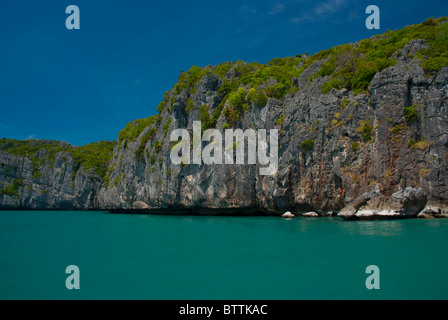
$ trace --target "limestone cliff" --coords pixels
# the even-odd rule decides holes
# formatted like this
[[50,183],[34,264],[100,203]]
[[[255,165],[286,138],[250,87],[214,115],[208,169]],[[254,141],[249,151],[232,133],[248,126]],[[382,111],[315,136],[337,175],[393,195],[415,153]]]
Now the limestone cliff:
[[[0,193],[0,208],[55,208],[140,210],[154,208],[169,208],[168,212],[212,212],[227,213],[258,212],[278,214],[288,210],[298,214],[312,210],[324,215],[339,213],[346,218],[360,218],[364,216],[388,216],[445,215],[448,202],[447,168],[448,156],[448,60],[446,19],[431,19],[422,24],[321,52],[312,56],[300,55],[293,58],[275,59],[266,65],[237,62],[192,69],[181,74],[178,82],[164,97],[158,108],[158,115],[132,122],[120,132],[105,173],[100,178],[96,172],[79,166],[70,153],[58,152],[51,164],[44,161],[39,169],[42,175],[33,178],[33,165],[31,159],[0,151],[0,186],[4,185],[5,192]],[[278,172],[271,176],[259,175],[259,165],[171,164],[170,153],[173,143],[168,140],[173,129],[184,128],[192,132],[193,121],[202,121],[203,129],[216,128],[222,131],[229,128],[279,130]]]
[[43,140],[33,140],[21,141],[6,139],[0,139],[0,208],[7,209],[30,209],[79,210],[100,209],[95,198],[103,184],[102,171],[106,170],[112,151],[113,143],[100,142],[77,148],[63,142]]

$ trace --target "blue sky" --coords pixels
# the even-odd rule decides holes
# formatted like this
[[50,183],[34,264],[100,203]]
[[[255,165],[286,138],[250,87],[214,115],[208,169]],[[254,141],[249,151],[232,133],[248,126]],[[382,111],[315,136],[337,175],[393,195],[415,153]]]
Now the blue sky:
[[[236,0],[218,1],[210,0],[170,1],[60,0],[54,1],[0,0],[0,137],[19,139],[29,138],[62,140],[77,145],[103,140],[116,140],[119,131],[130,121],[152,115],[166,90],[171,89],[181,71],[194,66],[216,65],[222,62],[240,60],[264,63],[275,57],[294,56],[305,52],[312,53],[340,44],[352,42],[411,24],[419,23],[431,16],[438,17],[448,15],[448,1],[430,0],[420,1],[350,0],[326,0],[320,1],[298,0]],[[371,4],[379,6],[381,13],[381,30],[367,30],[365,8]],[[67,30],[65,8],[73,3],[80,8],[81,30]]]

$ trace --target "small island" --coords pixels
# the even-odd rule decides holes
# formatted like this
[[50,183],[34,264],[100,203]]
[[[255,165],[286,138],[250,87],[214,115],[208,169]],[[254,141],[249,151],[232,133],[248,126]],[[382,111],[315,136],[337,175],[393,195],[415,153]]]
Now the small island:
[[[295,216],[313,212],[307,216],[339,216],[347,220],[421,217],[428,218],[448,216],[448,63],[447,18],[443,17],[382,34],[350,44],[341,45],[312,55],[302,54],[292,57],[276,58],[264,64],[239,61],[222,63],[216,66],[194,67],[180,75],[172,89],[165,92],[155,115],[130,122],[119,134],[116,142],[102,141],[79,147],[64,142],[44,140],[14,140],[5,138],[0,140],[0,209],[41,210],[105,210],[128,213],[246,215],[281,215],[288,211]],[[174,145],[169,134],[176,129],[192,130],[194,121],[201,121],[202,130],[251,129],[278,129],[278,167],[274,175],[259,175],[260,164],[172,164],[169,154]],[[246,142],[234,141],[235,147]]]

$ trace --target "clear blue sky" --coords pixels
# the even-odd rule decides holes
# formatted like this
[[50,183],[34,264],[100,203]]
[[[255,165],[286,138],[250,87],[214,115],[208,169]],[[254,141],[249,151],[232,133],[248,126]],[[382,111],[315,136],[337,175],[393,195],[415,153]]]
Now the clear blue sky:
[[[194,66],[215,65],[222,62],[241,60],[264,63],[275,57],[294,56],[305,52],[312,53],[343,43],[353,42],[390,29],[398,29],[406,25],[419,23],[431,16],[438,17],[448,15],[448,1],[444,0],[368,0],[326,0],[320,1],[298,0],[222,0],[159,1],[71,0],[38,1],[24,0],[0,0],[0,137],[19,139],[33,138],[62,140],[77,145],[103,140],[116,140],[119,131],[130,121],[152,115],[166,90],[171,89],[181,71]],[[381,30],[370,31],[365,28],[365,8],[372,3],[378,5],[381,11]],[[66,17],[65,8],[70,4],[78,5],[81,15],[81,30],[67,30],[65,26]]]

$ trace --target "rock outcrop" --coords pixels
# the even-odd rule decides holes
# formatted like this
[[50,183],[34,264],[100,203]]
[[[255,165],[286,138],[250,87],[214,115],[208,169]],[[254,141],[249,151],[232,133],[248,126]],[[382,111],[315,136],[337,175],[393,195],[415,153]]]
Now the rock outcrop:
[[[158,154],[150,142],[148,146],[151,155],[157,154],[156,163],[151,165],[150,156],[138,161],[134,155],[140,144],[141,139],[115,149],[111,181],[119,177],[120,183],[100,189],[98,199],[102,208],[137,208],[142,201],[149,207],[201,207],[212,208],[252,207],[279,213],[291,210],[296,213],[311,211],[342,211],[341,216],[349,209],[361,215],[416,216],[428,201],[446,202],[448,198],[447,177],[448,138],[447,105],[448,68],[444,68],[434,77],[428,79],[416,60],[400,61],[395,65],[377,74],[372,81],[367,94],[355,95],[347,90],[333,90],[327,94],[321,94],[319,89],[324,80],[319,78],[308,84],[305,72],[297,81],[304,84],[297,93],[287,95],[283,101],[270,98],[263,109],[253,108],[241,116],[240,128],[276,128],[282,131],[279,140],[279,159],[278,172],[273,176],[259,176],[257,165],[196,165],[178,166],[170,165],[170,144],[162,130],[158,130],[155,140],[166,141]],[[161,113],[162,124],[171,119],[170,129],[185,128],[191,132],[193,120],[200,120],[199,108],[204,102],[209,104],[211,113],[217,108],[220,100],[207,84],[213,83],[214,75],[206,75],[199,83],[193,99],[195,105],[188,114],[184,112],[188,100],[182,94],[174,96],[173,111],[167,110]],[[403,108],[415,104],[420,118],[411,124],[403,121]],[[409,204],[399,197],[415,189],[420,195]],[[372,130],[372,140],[363,140],[360,132],[367,122]],[[311,150],[303,150],[299,144],[308,139],[315,141]],[[415,148],[409,146],[410,139],[425,141]],[[217,121],[217,128],[226,125],[223,117]],[[275,123],[280,117],[282,121],[281,126]]]
[[284,215],[283,213],[281,217],[284,218],[293,218],[296,216],[292,214],[292,213],[288,211],[284,213]]

